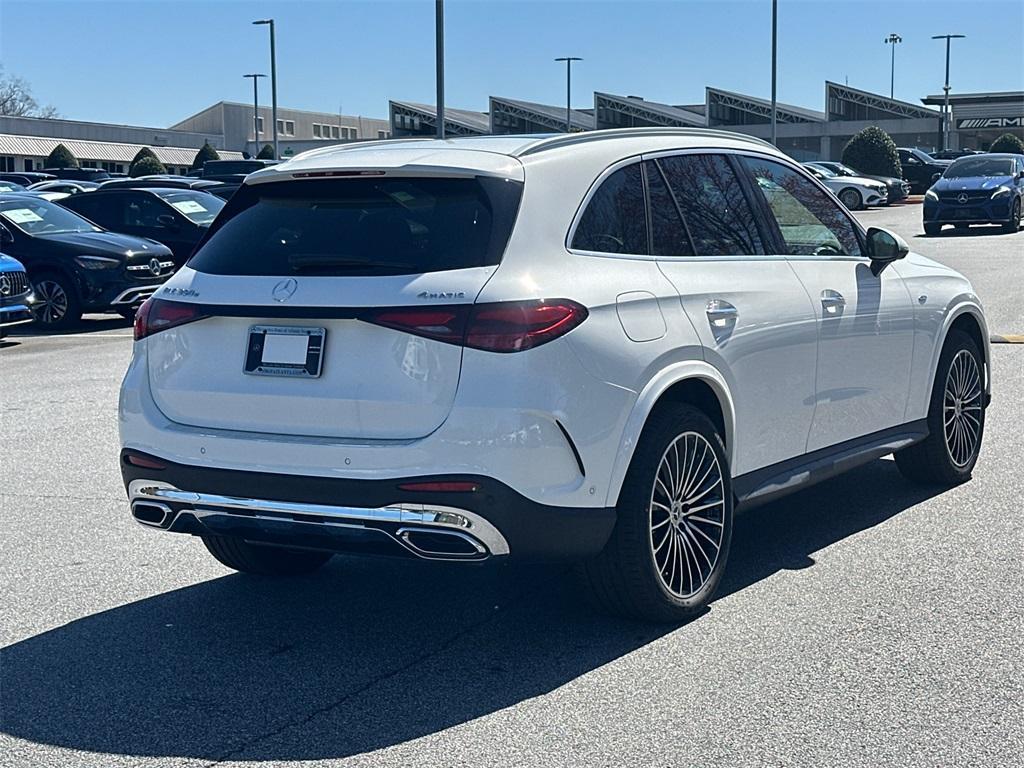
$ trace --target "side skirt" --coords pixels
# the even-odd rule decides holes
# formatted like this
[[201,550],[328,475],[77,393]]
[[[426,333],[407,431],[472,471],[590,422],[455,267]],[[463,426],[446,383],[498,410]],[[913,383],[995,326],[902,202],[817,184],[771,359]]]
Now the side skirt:
[[926,418],[850,440],[750,472],[732,479],[738,509],[749,509],[772,501],[924,440],[929,434]]

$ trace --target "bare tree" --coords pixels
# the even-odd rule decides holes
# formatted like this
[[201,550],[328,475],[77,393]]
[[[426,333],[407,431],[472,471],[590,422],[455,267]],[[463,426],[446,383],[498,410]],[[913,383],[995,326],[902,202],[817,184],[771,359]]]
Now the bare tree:
[[51,118],[58,117],[60,113],[52,106],[40,106],[32,94],[30,84],[22,78],[4,73],[0,66],[0,116],[17,116]]

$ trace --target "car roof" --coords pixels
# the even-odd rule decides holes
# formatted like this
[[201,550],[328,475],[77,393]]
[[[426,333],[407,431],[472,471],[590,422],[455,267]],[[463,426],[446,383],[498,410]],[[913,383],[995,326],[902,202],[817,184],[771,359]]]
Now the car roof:
[[713,129],[652,127],[590,131],[568,134],[539,134],[460,137],[448,139],[411,138],[360,142],[320,148],[305,152],[287,161],[250,174],[245,181],[247,185],[287,179],[326,175],[331,171],[356,175],[360,169],[386,170],[428,174],[442,172],[446,174],[485,175],[522,180],[524,166],[536,162],[565,158],[570,160],[580,153],[603,155],[609,164],[640,153],[693,148],[748,148],[784,157],[774,146],[752,136]]

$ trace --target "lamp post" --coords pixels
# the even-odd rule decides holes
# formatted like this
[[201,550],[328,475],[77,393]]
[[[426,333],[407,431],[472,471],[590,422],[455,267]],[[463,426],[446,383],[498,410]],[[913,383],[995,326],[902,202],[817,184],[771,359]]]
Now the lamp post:
[[443,0],[435,0],[435,30],[436,42],[435,46],[436,62],[435,66],[436,72],[436,118],[437,122],[436,135],[438,139],[445,139],[444,74],[444,13]]
[[948,34],[946,35],[938,35],[932,36],[932,39],[945,39],[946,43],[945,73],[943,115],[942,122],[942,146],[943,150],[948,149],[949,119],[949,93],[950,89],[949,80],[950,50],[950,43],[951,39],[961,39],[967,36],[959,34]]
[[566,103],[566,132],[571,134],[571,64],[575,61],[582,61],[583,59],[579,57],[570,56],[568,57],[560,57],[555,59],[556,62],[565,62],[567,78],[566,83],[567,92]]
[[771,45],[771,117],[770,121],[771,143],[773,146],[777,146],[777,0],[772,0],[772,22]]
[[270,41],[271,75],[272,102],[273,141],[275,160],[280,159],[278,139],[277,100],[276,62],[275,39],[275,24],[274,19],[264,19],[251,22],[255,25],[269,25]]
[[258,78],[266,78],[266,74],[254,73],[243,75],[244,78],[251,78],[253,83],[254,103],[253,123],[254,133],[254,157],[258,154],[259,132],[258,93]]
[[892,46],[891,61],[891,71],[890,94],[890,99],[894,98],[894,67],[895,45],[902,42],[902,37],[895,33],[890,33],[888,37],[883,42]]

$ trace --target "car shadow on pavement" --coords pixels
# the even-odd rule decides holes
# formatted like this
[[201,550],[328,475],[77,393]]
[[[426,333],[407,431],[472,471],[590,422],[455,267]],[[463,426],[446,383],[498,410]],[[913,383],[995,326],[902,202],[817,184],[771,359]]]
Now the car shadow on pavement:
[[973,226],[968,229],[960,230],[949,228],[943,229],[941,233],[937,235],[928,235],[924,233],[919,233],[914,235],[915,238],[935,239],[950,238],[957,238],[979,236],[993,236],[1004,235],[1011,236],[1017,233],[1009,233],[1004,231],[1000,225],[979,226]]
[[[550,692],[669,633],[693,633],[710,614],[680,627],[647,625],[606,617],[582,603],[568,567],[483,567],[339,558],[318,575],[286,582],[239,575],[221,577],[82,618],[4,648],[0,662],[0,732],[33,742],[107,754],[271,761],[326,759],[361,754],[436,733]],[[891,460],[878,460],[845,476],[739,517],[720,601],[780,571],[809,567],[815,552],[887,520],[936,493],[903,481]]]
[[72,327],[60,329],[47,329],[33,323],[11,329],[10,336],[23,338],[37,336],[76,335],[120,329],[131,329],[134,321],[118,315],[87,315],[78,323]]

